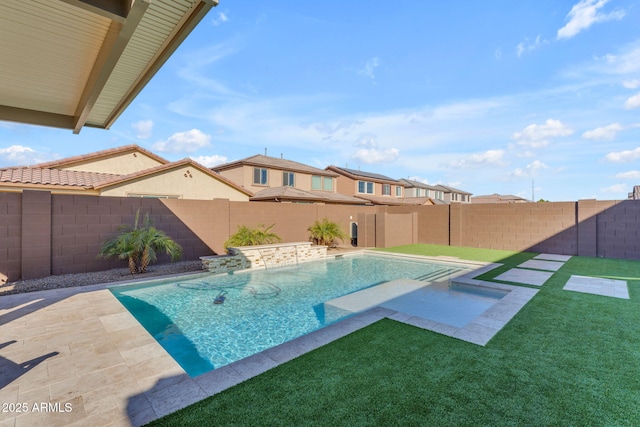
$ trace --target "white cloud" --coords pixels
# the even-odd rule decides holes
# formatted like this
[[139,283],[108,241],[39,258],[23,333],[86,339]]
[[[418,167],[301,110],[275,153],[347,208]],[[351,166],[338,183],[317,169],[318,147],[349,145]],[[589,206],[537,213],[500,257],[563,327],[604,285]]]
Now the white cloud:
[[162,152],[193,152],[210,145],[210,135],[205,134],[196,128],[188,131],[175,133],[169,137],[167,141],[159,141],[153,144],[153,149]]
[[615,175],[615,178],[619,179],[630,180],[640,180],[640,171],[635,170],[637,171],[631,171],[619,173]]
[[450,166],[456,168],[476,168],[490,166],[503,165],[504,150],[500,149],[490,150],[480,153],[475,153],[458,160],[455,160],[449,163]]
[[630,150],[626,150],[618,152],[614,152],[608,153],[605,157],[606,160],[612,162],[629,162],[634,160],[640,158],[640,147]]
[[554,137],[562,137],[571,135],[573,130],[558,120],[549,119],[543,124],[532,124],[527,126],[523,131],[514,133],[512,138],[518,142],[518,144],[535,148],[546,146],[549,142],[548,139]]
[[535,177],[540,170],[549,168],[546,164],[538,160],[536,160],[531,163],[527,165],[524,169],[520,168],[515,169],[511,174],[513,177],[531,178]]
[[634,95],[627,99],[624,105],[625,110],[626,109],[631,109],[640,107],[640,92],[638,92],[638,93]]
[[215,155],[211,155],[209,156],[190,156],[190,158],[203,165],[210,168],[227,162],[227,157],[223,156]]
[[605,188],[602,188],[602,191],[608,193],[626,193],[629,187],[625,184],[616,184]]
[[539,48],[544,45],[549,43],[547,39],[542,39],[541,35],[538,35],[533,42],[527,38],[522,42],[517,45],[516,50],[517,56],[520,57],[526,52],[530,52]]
[[620,20],[625,16],[625,12],[621,10],[616,10],[609,13],[603,13],[599,11],[609,0],[582,0],[574,5],[567,16],[568,21],[565,26],[559,29],[557,33],[557,38],[560,39],[570,38],[578,34],[580,31],[585,30],[595,23],[611,20]]
[[399,155],[399,150],[395,148],[380,149],[378,145],[377,138],[375,135],[364,135],[357,140],[354,145],[358,147],[362,147],[352,154],[351,158],[368,164],[373,163],[387,163],[395,161]]
[[356,151],[351,157],[354,160],[358,160],[362,162],[367,164],[376,163],[389,163],[394,161],[398,158],[399,154],[399,150],[396,148],[381,149],[373,148],[363,148]]
[[623,82],[623,86],[626,88],[631,89],[635,89],[639,87],[640,87],[640,79],[629,79],[631,80],[626,80]]
[[596,128],[592,130],[587,131],[582,134],[582,137],[589,140],[603,140],[610,141],[614,139],[617,133],[624,128],[618,123],[614,123],[607,126],[603,127]]
[[502,59],[502,50],[501,48],[497,48],[494,52],[494,55],[495,59],[500,60]]
[[147,139],[151,137],[154,124],[152,120],[147,120],[143,121],[140,121],[136,123],[132,124],[132,128],[136,131],[136,137],[139,139]]
[[215,16],[211,21],[214,26],[218,26],[228,21],[228,17],[226,13],[224,12],[218,12]]
[[13,161],[27,159],[28,155],[36,154],[36,151],[28,147],[17,145],[13,145],[6,148],[0,148],[0,156],[10,161]]
[[358,75],[359,74],[363,76],[371,78],[370,79],[375,81],[375,69],[379,66],[380,62],[378,58],[374,57],[367,61],[365,65],[362,69],[358,71]]

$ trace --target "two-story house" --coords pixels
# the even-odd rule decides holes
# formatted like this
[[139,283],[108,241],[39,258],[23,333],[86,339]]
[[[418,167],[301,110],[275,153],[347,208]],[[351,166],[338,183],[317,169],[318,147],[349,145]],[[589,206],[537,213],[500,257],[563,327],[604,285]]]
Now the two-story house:
[[431,185],[423,183],[419,181],[407,179],[399,179],[404,184],[407,197],[431,197],[436,204],[461,203],[471,203],[470,199],[471,193],[448,186],[439,184],[437,185]]
[[398,181],[402,182],[405,187],[405,193],[407,198],[429,198],[433,200],[434,204],[447,204],[444,200],[444,188],[437,186],[426,184],[419,181],[407,179],[401,179]]
[[243,159],[216,166],[212,170],[254,193],[250,200],[259,201],[314,203],[366,204],[366,201],[336,192],[336,180],[339,175],[331,171],[319,169],[305,164],[282,158],[277,158],[264,155],[255,155]]
[[338,174],[337,181],[337,192],[345,195],[352,196],[379,205],[410,205],[434,204],[428,197],[419,198],[415,197],[407,197],[405,193],[405,186],[403,182],[380,174],[345,168],[334,166],[330,166],[325,169]]
[[471,203],[471,200],[470,200],[472,193],[467,192],[459,189],[439,184],[434,187],[440,188],[443,193],[443,200],[447,203]]

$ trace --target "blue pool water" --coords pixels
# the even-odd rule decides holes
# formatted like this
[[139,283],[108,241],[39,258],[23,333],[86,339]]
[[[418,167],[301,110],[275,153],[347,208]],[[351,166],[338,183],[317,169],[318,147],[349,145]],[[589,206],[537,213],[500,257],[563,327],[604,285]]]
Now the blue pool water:
[[[344,318],[352,313],[325,306],[325,301],[391,280],[406,278],[429,281],[450,273],[468,269],[463,266],[402,259],[388,256],[367,255],[345,257],[302,264],[294,268],[275,270],[254,270],[218,275],[201,275],[176,280],[112,287],[111,291],[119,300],[189,374],[195,376],[301,336]],[[214,302],[221,297],[225,297],[222,305]]]

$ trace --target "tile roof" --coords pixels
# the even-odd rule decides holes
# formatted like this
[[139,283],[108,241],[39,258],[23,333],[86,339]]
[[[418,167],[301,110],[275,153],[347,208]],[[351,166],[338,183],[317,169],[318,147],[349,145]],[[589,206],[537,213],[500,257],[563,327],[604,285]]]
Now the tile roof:
[[397,198],[385,196],[379,196],[363,195],[359,194],[354,197],[369,201],[376,205],[398,206],[415,205],[432,205],[437,203],[428,197],[415,197]]
[[454,193],[471,195],[473,193],[468,192],[458,189],[448,186],[440,184],[439,184],[435,186],[438,187],[439,187],[445,190],[445,192]]
[[403,179],[398,180],[403,183],[404,183],[406,187],[412,188],[413,187],[417,188],[432,189],[441,189],[436,186],[427,184],[419,181],[407,179]]
[[81,187],[87,189],[102,189],[107,187],[124,183],[128,181],[166,171],[187,165],[197,168],[207,175],[224,183],[249,196],[254,195],[251,191],[214,172],[190,158],[174,162],[170,162],[151,168],[126,175],[69,170],[40,167],[21,167],[0,169],[0,183],[52,185]]
[[70,157],[48,162],[37,164],[36,167],[45,168],[53,168],[68,167],[76,164],[111,156],[118,154],[138,151],[146,155],[163,164],[169,163],[169,161],[135,144],[134,144],[108,149],[86,154]]
[[255,155],[243,159],[216,166],[211,169],[215,171],[221,171],[245,165],[252,166],[261,166],[291,171],[297,171],[317,175],[334,177],[338,174],[290,160],[280,158],[276,158],[262,155]]
[[395,183],[399,183],[399,181],[384,175],[373,173],[334,166],[329,166],[327,169],[338,173],[343,175],[366,178],[372,179],[380,181],[387,181]]
[[0,182],[24,184],[57,185],[66,186],[73,186],[87,188],[91,188],[102,182],[120,177],[120,175],[105,173],[63,170],[35,167],[20,167],[14,168],[0,169]]
[[331,192],[315,191],[306,191],[288,186],[275,187],[267,188],[256,193],[250,200],[255,201],[259,201],[272,200],[277,201],[277,199],[288,200],[297,200],[313,202],[335,203],[346,204],[365,204],[367,201],[353,197]]
[[516,203],[516,202],[520,203],[531,202],[531,201],[518,196],[512,195],[503,195],[495,193],[490,195],[481,195],[475,196],[470,198],[471,203]]

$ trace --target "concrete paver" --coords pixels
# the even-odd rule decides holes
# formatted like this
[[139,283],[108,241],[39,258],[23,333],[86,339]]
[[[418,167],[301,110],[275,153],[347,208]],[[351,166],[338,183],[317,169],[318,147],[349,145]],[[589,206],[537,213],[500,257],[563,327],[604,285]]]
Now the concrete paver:
[[564,289],[579,292],[612,297],[625,299],[629,299],[627,282],[623,280],[618,280],[595,277],[572,275],[563,288]]
[[539,271],[517,268],[513,268],[494,278],[495,280],[532,285],[537,286],[541,286],[554,274],[551,272]]
[[531,259],[517,266],[521,268],[526,268],[539,270],[552,271],[557,271],[565,264],[561,262],[552,261]]

